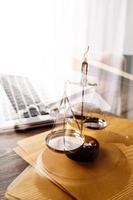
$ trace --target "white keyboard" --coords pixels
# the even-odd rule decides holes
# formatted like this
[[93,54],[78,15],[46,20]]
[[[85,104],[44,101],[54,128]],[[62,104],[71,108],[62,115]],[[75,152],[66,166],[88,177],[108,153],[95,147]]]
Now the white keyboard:
[[[29,79],[25,77],[10,75],[0,75],[0,132],[3,132],[4,130],[17,129],[26,129],[43,126],[47,126],[53,124],[53,120],[48,111],[49,109],[50,104],[46,104],[44,96],[40,95],[39,91],[35,90],[35,89]],[[48,103],[48,98],[47,101]]]

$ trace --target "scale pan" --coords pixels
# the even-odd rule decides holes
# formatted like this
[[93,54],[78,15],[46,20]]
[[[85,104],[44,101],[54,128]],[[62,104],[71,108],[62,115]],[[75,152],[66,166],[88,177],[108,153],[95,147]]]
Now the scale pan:
[[80,149],[83,145],[85,140],[83,136],[80,136],[80,134],[74,130],[70,129],[60,129],[62,130],[58,130],[51,133],[47,135],[46,140],[45,138],[47,146],[51,149],[57,152],[62,153],[75,152],[75,151]]
[[87,128],[96,129],[101,129],[106,127],[107,125],[107,121],[104,119],[96,117],[91,117],[87,118],[84,122],[84,126]]

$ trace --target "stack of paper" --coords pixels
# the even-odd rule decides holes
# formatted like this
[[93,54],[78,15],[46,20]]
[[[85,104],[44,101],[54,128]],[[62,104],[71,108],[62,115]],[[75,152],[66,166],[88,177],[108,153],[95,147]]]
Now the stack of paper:
[[[101,139],[100,144],[100,153],[98,158],[92,163],[85,163],[85,164],[76,162],[69,159],[63,154],[56,153],[46,147],[45,143],[45,139],[46,133],[43,133],[18,142],[18,146],[15,150],[18,155],[19,155],[31,165],[8,187],[6,194],[6,199],[38,200],[44,199],[51,200],[64,200],[75,199],[82,200],[86,199],[93,200],[108,200],[106,199],[133,200],[133,147],[132,143],[133,121],[122,119],[114,118],[110,120],[111,125],[101,132],[97,132],[99,138]],[[85,129],[84,132],[85,134],[94,135],[96,138],[96,132]],[[109,138],[105,144],[107,133],[110,134]],[[110,143],[112,140],[115,145]],[[128,138],[130,138],[130,142],[128,143]],[[125,146],[126,143],[129,146]],[[122,132],[120,131],[125,130]]]

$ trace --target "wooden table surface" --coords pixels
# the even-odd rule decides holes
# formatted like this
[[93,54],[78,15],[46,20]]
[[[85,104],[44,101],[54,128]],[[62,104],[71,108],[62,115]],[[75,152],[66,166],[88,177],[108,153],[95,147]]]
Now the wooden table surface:
[[23,132],[9,132],[2,134],[1,132],[0,137],[0,177],[0,200],[2,200],[4,199],[4,195],[9,184],[25,169],[28,165],[25,161],[20,158],[13,150],[13,148],[17,145],[17,141],[22,139],[33,135],[38,134],[43,131],[46,131],[50,128],[46,127],[48,128],[42,128],[34,130],[30,130]]

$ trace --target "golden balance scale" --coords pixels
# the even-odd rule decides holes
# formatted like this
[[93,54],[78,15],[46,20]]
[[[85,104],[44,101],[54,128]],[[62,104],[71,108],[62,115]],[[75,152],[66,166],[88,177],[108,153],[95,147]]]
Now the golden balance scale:
[[[89,46],[85,52],[84,57],[82,64],[81,71],[81,79],[79,83],[74,83],[67,81],[65,85],[64,93],[63,97],[60,102],[59,108],[52,111],[54,113],[55,110],[55,121],[57,120],[58,114],[62,112],[64,116],[63,117],[63,122],[61,130],[55,130],[55,126],[52,130],[51,133],[47,135],[46,139],[46,143],[49,148],[54,151],[57,152],[66,154],[69,158],[76,161],[85,162],[92,161],[98,156],[99,152],[99,144],[97,140],[89,136],[83,136],[83,128],[84,126],[88,128],[95,129],[101,129],[106,127],[107,123],[105,119],[99,103],[99,107],[92,103],[88,103],[88,100],[91,100],[92,96],[95,98],[101,97],[95,91],[97,85],[96,83],[92,84],[88,82],[88,69],[87,54],[89,50]],[[77,92],[69,96],[67,89],[68,85],[73,86],[79,90],[75,89],[73,90]],[[89,112],[91,109],[91,114],[85,115],[83,111],[87,109],[87,105]],[[71,124],[71,122],[75,124],[76,129],[71,128],[66,124]],[[76,96],[80,97],[80,101],[75,102]]]
[[[81,71],[81,79],[79,83],[68,82],[65,84],[64,95],[60,102],[59,106],[51,111],[51,116],[53,116],[55,123],[50,133],[45,137],[46,147],[37,159],[37,168],[41,176],[47,174],[51,180],[66,192],[70,194],[77,199],[93,199],[97,200],[102,199],[107,199],[119,191],[127,184],[130,174],[126,158],[123,152],[115,145],[111,143],[103,142],[100,140],[95,139],[96,134],[102,134],[98,132],[94,133],[94,138],[92,132],[90,137],[84,134],[89,134],[88,129],[102,129],[107,126],[107,122],[105,118],[104,111],[109,111],[109,106],[106,102],[96,91],[97,84],[90,84],[87,79],[88,69],[87,54],[89,49],[88,48],[84,55]],[[59,118],[62,114],[63,121],[62,126],[57,126]],[[73,86],[75,90],[71,90]]]

